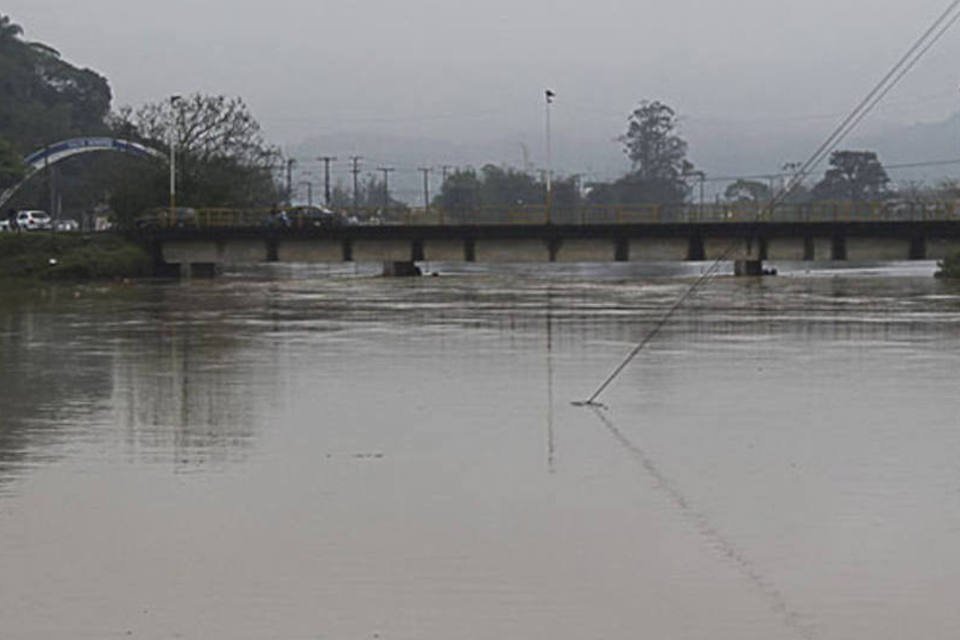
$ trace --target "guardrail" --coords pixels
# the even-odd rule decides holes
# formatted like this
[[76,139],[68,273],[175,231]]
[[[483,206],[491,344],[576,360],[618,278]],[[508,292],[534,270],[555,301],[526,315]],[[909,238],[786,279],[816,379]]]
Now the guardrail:
[[342,225],[447,226],[470,225],[575,225],[672,224],[768,222],[788,223],[960,221],[960,203],[951,201],[923,203],[889,201],[885,202],[824,202],[796,205],[779,205],[772,209],[761,204],[736,203],[732,204],[608,206],[546,207],[540,206],[490,207],[455,210],[413,208],[398,210],[348,210],[327,216],[295,210],[288,212],[265,209],[180,209],[173,216],[168,212],[159,213],[155,225],[164,228],[182,227],[221,228],[284,228],[297,229],[334,227]]

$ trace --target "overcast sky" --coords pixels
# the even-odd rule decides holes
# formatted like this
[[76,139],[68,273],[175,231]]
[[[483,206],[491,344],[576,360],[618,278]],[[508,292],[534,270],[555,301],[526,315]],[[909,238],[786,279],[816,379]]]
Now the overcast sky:
[[[667,3],[638,0],[494,0],[462,2],[455,0],[273,0],[269,2],[242,0],[3,0],[2,11],[26,29],[26,38],[51,43],[71,62],[95,69],[109,78],[119,106],[197,91],[244,96],[272,140],[291,147],[308,138],[358,133],[452,141],[468,146],[498,139],[527,143],[536,161],[542,161],[543,88],[558,92],[554,113],[559,160],[571,172],[582,168],[578,153],[591,140],[619,153],[610,140],[622,131],[629,109],[642,98],[661,99],[679,110],[692,158],[716,172],[728,169],[740,141],[752,153],[766,145],[771,147],[769,162],[798,159],[850,109],[946,6],[946,0],[673,0]],[[960,27],[941,42],[866,124],[866,132],[894,123],[943,120],[960,107]],[[520,164],[519,151],[502,161]]]

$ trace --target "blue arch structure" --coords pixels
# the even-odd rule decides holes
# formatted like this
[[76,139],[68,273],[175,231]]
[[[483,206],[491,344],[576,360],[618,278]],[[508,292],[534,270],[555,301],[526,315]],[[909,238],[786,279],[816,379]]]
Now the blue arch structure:
[[71,157],[82,154],[107,151],[123,153],[144,158],[153,158],[163,161],[167,160],[166,155],[156,149],[131,141],[113,138],[98,137],[77,138],[61,141],[47,146],[25,157],[23,161],[27,168],[27,172],[23,180],[16,185],[0,193],[0,210],[15,193],[36,173],[48,167]]

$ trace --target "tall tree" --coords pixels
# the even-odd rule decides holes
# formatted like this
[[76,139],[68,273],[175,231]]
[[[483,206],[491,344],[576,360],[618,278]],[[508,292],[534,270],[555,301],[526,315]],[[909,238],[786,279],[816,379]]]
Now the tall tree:
[[[111,120],[114,130],[159,148],[166,148],[173,139],[177,156],[177,191],[179,201],[186,206],[203,207],[248,207],[268,205],[278,200],[278,188],[273,173],[280,160],[279,151],[266,143],[261,136],[260,126],[241,98],[196,94],[180,100],[166,100],[145,105],[138,110],[123,109]],[[152,189],[159,204],[166,199],[162,181],[156,176],[145,175],[145,188]]]
[[686,178],[692,174],[693,166],[687,159],[687,143],[677,134],[678,120],[674,110],[660,101],[644,101],[629,115],[627,132],[617,139],[623,144],[623,150],[632,163],[631,171],[613,183],[593,184],[587,199],[592,203],[611,205],[661,204],[678,204],[684,202],[689,190]]
[[830,167],[826,172],[823,179],[814,187],[814,196],[820,199],[849,200],[858,201],[881,198],[887,195],[887,186],[890,180],[876,153],[871,151],[854,151],[844,150],[832,152],[830,159]]
[[449,175],[442,185],[439,195],[435,198],[435,204],[445,211],[448,216],[455,220],[465,221],[477,215],[482,206],[481,192],[482,188],[482,181],[473,169],[458,170]]
[[624,146],[624,151],[632,164],[632,172],[616,183],[617,201],[670,203],[682,201],[686,196],[688,188],[684,176],[693,168],[686,157],[688,145],[677,133],[678,121],[675,111],[660,101],[643,101],[628,118],[628,130],[619,139]]
[[769,186],[762,182],[743,179],[739,179],[727,187],[724,193],[725,198],[730,201],[739,202],[759,203],[769,201],[772,195]]

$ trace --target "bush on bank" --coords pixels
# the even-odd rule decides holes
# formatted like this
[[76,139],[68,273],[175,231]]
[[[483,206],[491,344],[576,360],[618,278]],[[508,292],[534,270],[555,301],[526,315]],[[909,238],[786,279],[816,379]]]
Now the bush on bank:
[[939,271],[935,274],[939,278],[956,279],[960,279],[960,253],[956,253],[938,262]]
[[32,232],[0,234],[0,278],[37,279],[50,281],[107,279],[140,277],[151,275],[151,257],[142,247],[119,236],[102,234],[88,235],[57,233]]

